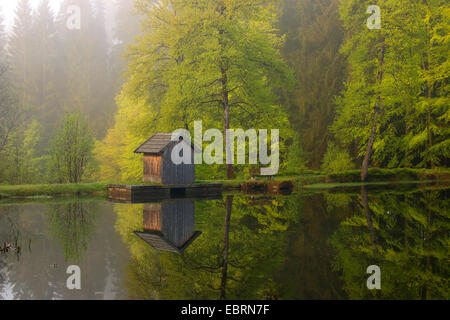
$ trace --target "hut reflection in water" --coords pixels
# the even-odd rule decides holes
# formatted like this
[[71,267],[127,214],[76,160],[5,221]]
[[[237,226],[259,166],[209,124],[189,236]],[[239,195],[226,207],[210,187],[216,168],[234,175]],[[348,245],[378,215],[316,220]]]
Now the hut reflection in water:
[[202,233],[195,230],[195,204],[193,200],[183,199],[178,200],[174,200],[157,203],[150,203],[144,204],[143,213],[143,231],[134,233],[156,250],[172,252],[180,254]]

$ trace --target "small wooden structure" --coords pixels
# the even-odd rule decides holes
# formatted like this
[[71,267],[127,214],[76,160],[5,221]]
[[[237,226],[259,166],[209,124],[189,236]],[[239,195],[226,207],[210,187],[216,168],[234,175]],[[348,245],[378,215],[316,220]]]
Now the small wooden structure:
[[[196,149],[193,144],[182,139],[176,140],[172,140],[172,133],[157,133],[151,137],[133,152],[144,154],[143,163],[144,173],[143,171],[144,182],[151,182],[165,184],[169,185],[174,184],[182,185],[185,184],[192,184],[195,180],[195,174],[194,153]],[[171,156],[173,148],[180,143],[187,143],[192,150],[191,155],[191,164],[181,164],[177,165],[173,163]]]
[[165,199],[182,198],[213,198],[222,196],[222,184],[208,183],[203,184],[177,185],[130,185],[112,184],[107,186],[108,190],[108,198],[111,200],[124,202],[141,203],[160,201]]
[[171,252],[180,254],[202,233],[195,230],[195,205],[193,200],[172,200],[160,203],[144,204],[143,215],[143,232],[135,232],[135,234],[156,250]]

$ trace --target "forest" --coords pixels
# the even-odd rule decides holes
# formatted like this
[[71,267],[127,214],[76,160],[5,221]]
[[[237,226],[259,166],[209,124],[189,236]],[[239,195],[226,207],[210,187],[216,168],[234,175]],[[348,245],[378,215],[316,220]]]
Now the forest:
[[[361,180],[366,180],[369,168],[448,169],[450,154],[450,61],[450,6],[447,0],[253,0],[160,0],[122,0],[113,2],[98,0],[61,0],[56,11],[52,0],[17,0],[13,18],[0,11],[0,184],[9,185],[96,182],[134,182],[142,180],[142,158],[132,152],[155,132],[172,132],[180,127],[194,132],[194,121],[202,121],[204,128],[280,129],[280,175],[297,174],[310,170],[334,174],[351,170],[361,170]],[[249,165],[200,165],[197,169],[197,179],[216,179],[246,177]],[[80,28],[69,28],[68,20],[73,18],[72,6],[80,8]],[[380,26],[372,28],[370,22],[374,13],[366,10],[375,3],[379,8]]]

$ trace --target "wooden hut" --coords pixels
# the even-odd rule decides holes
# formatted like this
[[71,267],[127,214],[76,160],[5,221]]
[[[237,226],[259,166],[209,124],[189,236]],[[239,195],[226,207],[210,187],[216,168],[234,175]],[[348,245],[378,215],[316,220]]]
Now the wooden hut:
[[[135,153],[140,153],[144,154],[143,162],[144,172],[144,182],[154,182],[164,184],[192,184],[195,180],[194,152],[196,150],[191,142],[187,142],[181,139],[173,142],[171,133],[157,133],[150,138],[135,150]],[[180,143],[187,143],[192,150],[191,155],[191,164],[181,164],[177,165],[172,162],[171,156],[173,148]]]
[[195,212],[194,201],[190,200],[173,200],[160,203],[144,204],[143,215],[143,232],[135,232],[135,234],[155,249],[162,251],[174,252],[180,254],[202,233],[195,230],[195,223],[194,216]]

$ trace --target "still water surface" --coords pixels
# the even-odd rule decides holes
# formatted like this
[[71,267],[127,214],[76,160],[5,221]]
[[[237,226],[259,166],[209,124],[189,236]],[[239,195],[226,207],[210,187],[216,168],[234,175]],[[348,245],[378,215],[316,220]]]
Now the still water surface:
[[[295,193],[288,196],[226,194],[219,200],[180,199],[156,203],[128,204],[91,199],[82,199],[51,203],[13,204],[0,204],[0,299],[449,299],[449,230],[450,214],[449,189],[428,188],[376,190],[363,188],[342,192]],[[377,264],[381,270],[381,290],[368,290],[366,268]],[[68,265],[78,265],[81,270],[81,290],[67,290]]]

